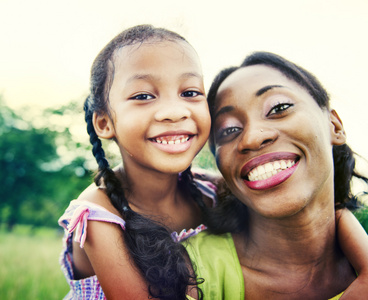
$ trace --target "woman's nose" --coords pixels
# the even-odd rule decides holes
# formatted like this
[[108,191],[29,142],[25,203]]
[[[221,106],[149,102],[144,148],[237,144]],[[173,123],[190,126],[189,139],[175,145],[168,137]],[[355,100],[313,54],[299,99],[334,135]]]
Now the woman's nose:
[[242,153],[250,151],[258,150],[270,144],[274,143],[278,136],[278,132],[275,128],[271,128],[266,126],[262,126],[261,124],[254,126],[247,126],[242,133],[242,135],[238,145],[238,151]]
[[191,116],[191,112],[188,108],[185,102],[185,100],[179,99],[171,99],[167,101],[163,101],[159,108],[158,109],[155,114],[155,120],[161,122],[165,121],[170,122],[176,122],[187,119]]

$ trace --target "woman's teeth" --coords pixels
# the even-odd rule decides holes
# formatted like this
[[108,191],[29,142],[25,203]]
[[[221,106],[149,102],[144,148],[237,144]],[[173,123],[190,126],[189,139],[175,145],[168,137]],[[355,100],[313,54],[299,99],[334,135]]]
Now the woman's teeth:
[[187,137],[171,137],[173,138],[167,137],[159,137],[154,139],[154,141],[160,144],[168,144],[170,145],[183,143],[189,140],[189,136],[185,136]]
[[248,180],[251,181],[255,181],[264,180],[269,178],[280,172],[285,169],[289,168],[295,164],[295,161],[291,160],[281,160],[277,161],[271,162],[259,166],[250,171],[248,175]]

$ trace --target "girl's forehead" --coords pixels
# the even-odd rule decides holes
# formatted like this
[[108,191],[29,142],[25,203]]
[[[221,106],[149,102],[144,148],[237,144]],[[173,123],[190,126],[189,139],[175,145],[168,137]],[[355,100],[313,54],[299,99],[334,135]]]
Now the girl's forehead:
[[189,57],[199,63],[199,58],[196,52],[192,46],[188,42],[180,40],[158,40],[152,39],[142,42],[138,42],[131,45],[127,45],[116,50],[114,56],[115,60],[127,58],[139,57],[144,56],[151,54],[158,54],[163,56],[168,55],[168,52],[173,49],[184,57]]

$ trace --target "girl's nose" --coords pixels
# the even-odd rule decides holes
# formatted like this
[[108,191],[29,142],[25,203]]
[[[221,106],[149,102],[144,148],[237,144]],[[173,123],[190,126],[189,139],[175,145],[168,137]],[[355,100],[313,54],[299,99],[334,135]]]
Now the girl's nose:
[[244,153],[250,151],[258,150],[267,146],[275,142],[279,135],[277,130],[275,128],[271,128],[266,126],[256,125],[258,126],[248,126],[243,130],[242,136],[238,144],[238,152]]
[[191,112],[185,104],[185,100],[170,100],[168,101],[163,101],[159,108],[158,109],[155,114],[155,120],[161,122],[165,121],[170,122],[176,122],[187,119],[191,116]]

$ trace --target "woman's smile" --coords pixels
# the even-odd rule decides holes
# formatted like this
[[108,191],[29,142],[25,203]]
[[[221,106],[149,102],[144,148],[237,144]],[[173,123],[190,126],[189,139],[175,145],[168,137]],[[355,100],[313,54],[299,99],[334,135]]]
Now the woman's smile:
[[298,165],[299,158],[296,154],[285,152],[277,152],[273,153],[269,153],[255,158],[245,164],[241,171],[241,176],[244,180],[244,182],[249,188],[254,189],[268,189],[280,184],[287,180],[295,171]]

